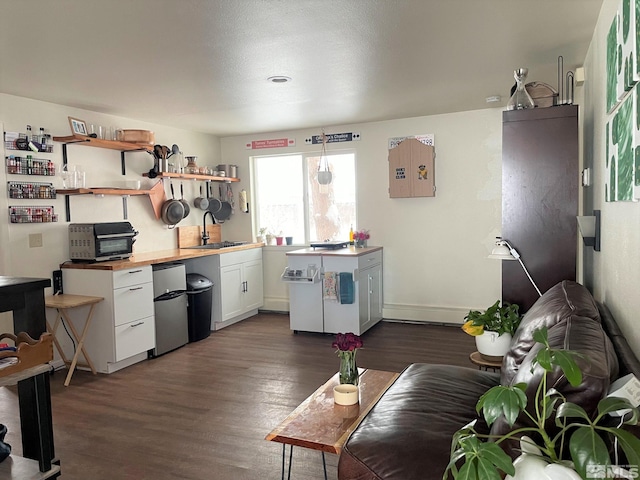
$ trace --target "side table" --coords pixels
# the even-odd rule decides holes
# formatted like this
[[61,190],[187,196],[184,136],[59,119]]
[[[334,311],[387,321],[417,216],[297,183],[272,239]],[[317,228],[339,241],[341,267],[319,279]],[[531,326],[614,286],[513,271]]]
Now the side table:
[[475,351],[469,355],[470,362],[477,365],[479,370],[483,370],[487,371],[491,368],[493,372],[501,370],[502,361],[497,361],[487,360],[481,356],[479,352]]
[[[45,306],[48,308],[55,308],[57,312],[56,318],[52,329],[47,321],[47,329],[53,336],[54,343],[63,361],[69,368],[64,384],[64,386],[68,386],[77,365],[90,368],[91,372],[96,376],[97,372],[91,360],[84,347],[84,343],[92,318],[96,304],[104,300],[104,297],[100,297],[66,294],[61,295],[49,296],[45,298]],[[71,361],[69,361],[64,352],[56,337],[56,331],[61,321],[66,322],[71,331],[73,336],[78,343]],[[86,305],[90,306],[81,335],[79,335],[72,321],[67,316],[68,310]],[[86,364],[78,364],[78,358],[81,352],[86,360]]]

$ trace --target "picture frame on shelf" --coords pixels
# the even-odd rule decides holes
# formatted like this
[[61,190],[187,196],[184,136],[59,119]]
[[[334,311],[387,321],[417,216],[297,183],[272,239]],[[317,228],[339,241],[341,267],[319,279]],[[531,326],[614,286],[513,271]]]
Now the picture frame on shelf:
[[71,129],[73,135],[88,136],[87,127],[85,121],[68,116],[68,118]]

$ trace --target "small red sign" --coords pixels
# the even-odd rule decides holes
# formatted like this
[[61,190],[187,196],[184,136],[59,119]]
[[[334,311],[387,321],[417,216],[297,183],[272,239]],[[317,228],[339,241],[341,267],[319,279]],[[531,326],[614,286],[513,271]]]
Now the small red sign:
[[246,149],[257,149],[276,148],[280,148],[292,146],[295,146],[295,139],[285,138],[279,138],[281,139],[258,140],[251,141],[246,143]]

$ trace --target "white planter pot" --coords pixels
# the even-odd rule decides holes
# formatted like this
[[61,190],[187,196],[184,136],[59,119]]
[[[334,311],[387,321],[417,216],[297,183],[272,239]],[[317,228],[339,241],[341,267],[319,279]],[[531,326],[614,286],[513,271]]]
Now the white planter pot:
[[507,475],[505,480],[582,480],[575,470],[564,465],[558,464],[550,464],[541,457],[541,452],[537,446],[535,446],[530,438],[523,436],[520,442],[522,453],[519,457],[514,460],[515,474],[514,476]]
[[487,360],[494,361],[501,361],[506,352],[509,350],[512,338],[511,334],[507,333],[500,335],[496,332],[485,331],[483,334],[475,337],[477,349],[481,356]]

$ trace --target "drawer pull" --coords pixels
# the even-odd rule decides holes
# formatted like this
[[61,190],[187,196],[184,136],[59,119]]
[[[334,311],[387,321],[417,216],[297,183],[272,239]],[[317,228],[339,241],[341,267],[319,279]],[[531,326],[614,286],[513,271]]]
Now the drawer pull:
[[133,328],[144,324],[144,322],[140,322],[130,325],[131,328]]
[[138,273],[142,272],[142,269],[140,269],[136,270],[128,271],[129,274]]
[[133,291],[144,289],[142,288],[144,287],[134,287],[136,288],[131,288],[128,290]]

